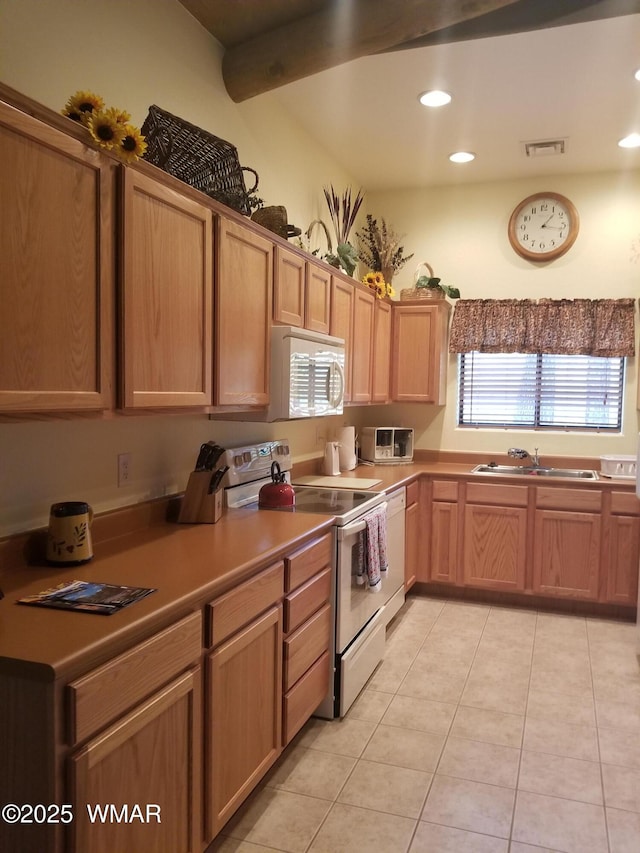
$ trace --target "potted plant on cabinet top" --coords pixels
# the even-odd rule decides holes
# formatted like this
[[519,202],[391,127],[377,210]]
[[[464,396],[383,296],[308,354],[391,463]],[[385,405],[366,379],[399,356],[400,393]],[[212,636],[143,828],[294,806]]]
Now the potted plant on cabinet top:
[[[401,300],[418,299],[442,299],[446,296],[452,299],[456,299],[460,298],[460,292],[458,288],[447,285],[441,283],[441,279],[433,276],[433,270],[428,263],[423,262],[416,268],[414,288],[402,289],[400,296]],[[420,274],[421,267],[426,267],[428,275]]]

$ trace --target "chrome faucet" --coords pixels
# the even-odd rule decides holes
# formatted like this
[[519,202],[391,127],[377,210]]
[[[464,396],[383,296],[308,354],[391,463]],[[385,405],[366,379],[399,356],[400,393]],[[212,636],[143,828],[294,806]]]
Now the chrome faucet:
[[507,452],[509,457],[520,459],[531,458],[531,467],[536,468],[541,467],[537,446],[532,457],[527,450],[520,448],[509,448]]

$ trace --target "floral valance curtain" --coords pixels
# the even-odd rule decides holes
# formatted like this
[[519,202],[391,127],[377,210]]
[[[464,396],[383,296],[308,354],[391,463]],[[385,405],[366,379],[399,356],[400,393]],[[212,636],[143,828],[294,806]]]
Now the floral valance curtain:
[[608,357],[635,356],[634,299],[622,299],[528,300],[459,300],[456,305],[451,328],[449,347],[451,354],[463,352],[572,354]]

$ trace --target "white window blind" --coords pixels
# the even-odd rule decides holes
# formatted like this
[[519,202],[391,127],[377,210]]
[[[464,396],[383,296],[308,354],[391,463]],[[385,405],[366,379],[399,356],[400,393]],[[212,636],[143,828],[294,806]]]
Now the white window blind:
[[569,355],[470,352],[459,355],[459,395],[458,426],[572,429],[581,430],[587,429],[621,431],[624,376],[624,358]]

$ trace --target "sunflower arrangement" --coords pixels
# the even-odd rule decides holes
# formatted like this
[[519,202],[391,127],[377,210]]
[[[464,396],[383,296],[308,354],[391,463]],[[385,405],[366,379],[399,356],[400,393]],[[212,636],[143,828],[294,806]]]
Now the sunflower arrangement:
[[385,281],[383,274],[379,271],[368,271],[361,281],[374,291],[376,297],[380,299],[386,296],[392,297],[396,294],[391,284]]
[[91,92],[80,90],[70,97],[62,110],[62,114],[86,127],[94,142],[99,146],[114,153],[126,163],[135,162],[144,152],[147,146],[143,136],[138,128],[130,123],[131,115],[127,112],[117,108],[106,108],[102,97]]

